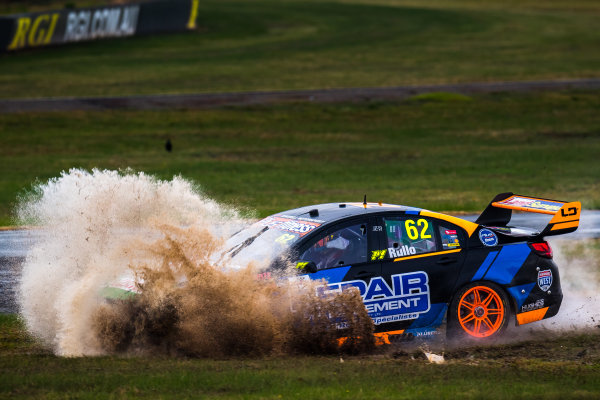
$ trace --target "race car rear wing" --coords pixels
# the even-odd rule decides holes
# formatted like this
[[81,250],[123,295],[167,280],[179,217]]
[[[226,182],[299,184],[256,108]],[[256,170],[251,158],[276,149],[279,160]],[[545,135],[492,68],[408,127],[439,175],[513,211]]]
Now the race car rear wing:
[[509,222],[511,218],[513,210],[554,215],[547,225],[538,236],[547,236],[564,234],[575,231],[578,228],[581,210],[581,202],[568,202],[517,195],[509,192],[497,195],[482,213],[475,222],[479,224],[501,226],[506,226]]

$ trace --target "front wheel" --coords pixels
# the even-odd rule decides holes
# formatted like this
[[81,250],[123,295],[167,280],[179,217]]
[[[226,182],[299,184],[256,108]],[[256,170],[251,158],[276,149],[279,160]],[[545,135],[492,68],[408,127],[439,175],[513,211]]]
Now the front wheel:
[[448,326],[449,332],[452,339],[467,339],[475,342],[493,340],[501,336],[508,324],[511,311],[508,299],[504,291],[495,284],[487,282],[480,282],[471,284],[460,290],[454,298],[451,304]]

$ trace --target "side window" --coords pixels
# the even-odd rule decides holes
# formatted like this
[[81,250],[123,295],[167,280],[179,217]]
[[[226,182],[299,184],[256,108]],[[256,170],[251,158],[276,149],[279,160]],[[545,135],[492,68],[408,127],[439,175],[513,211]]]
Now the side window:
[[439,227],[440,239],[441,237],[442,250],[461,249],[461,244],[459,239],[459,235],[456,228],[440,225]]
[[395,258],[437,251],[436,240],[434,232],[433,222],[429,220],[415,216],[414,218],[400,217],[384,218],[386,232],[388,251],[389,258]]
[[367,261],[367,233],[366,224],[356,224],[338,230],[328,234],[320,239],[313,245],[303,253],[300,259],[304,261],[314,261],[318,269],[322,269],[365,262]]

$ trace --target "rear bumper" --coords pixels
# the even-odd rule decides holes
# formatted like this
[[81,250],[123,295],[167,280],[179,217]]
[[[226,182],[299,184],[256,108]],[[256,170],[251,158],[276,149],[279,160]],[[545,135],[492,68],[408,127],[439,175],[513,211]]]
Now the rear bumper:
[[517,313],[516,318],[517,325],[521,325],[549,318],[555,316],[558,312],[560,308],[562,302],[563,296],[559,286],[558,292],[551,292],[551,294],[544,296],[543,300],[545,304],[548,304],[548,306],[543,306],[537,309],[525,312]]

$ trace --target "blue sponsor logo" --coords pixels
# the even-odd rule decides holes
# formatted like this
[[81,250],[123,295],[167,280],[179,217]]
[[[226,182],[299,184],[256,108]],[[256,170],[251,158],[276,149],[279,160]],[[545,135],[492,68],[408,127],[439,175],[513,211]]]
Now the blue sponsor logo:
[[326,292],[339,292],[355,288],[359,290],[369,315],[376,325],[391,322],[416,319],[421,314],[430,311],[430,294],[428,282],[428,275],[422,271],[391,275],[392,287],[381,277],[374,277],[367,286],[366,281],[358,280],[330,284],[320,289],[322,296]]
[[479,233],[479,237],[481,242],[486,246],[496,246],[498,243],[498,239],[495,233],[490,230],[486,229],[481,229]]
[[553,271],[549,270],[538,271],[538,285],[543,292],[548,291],[552,284],[553,280],[552,272]]

